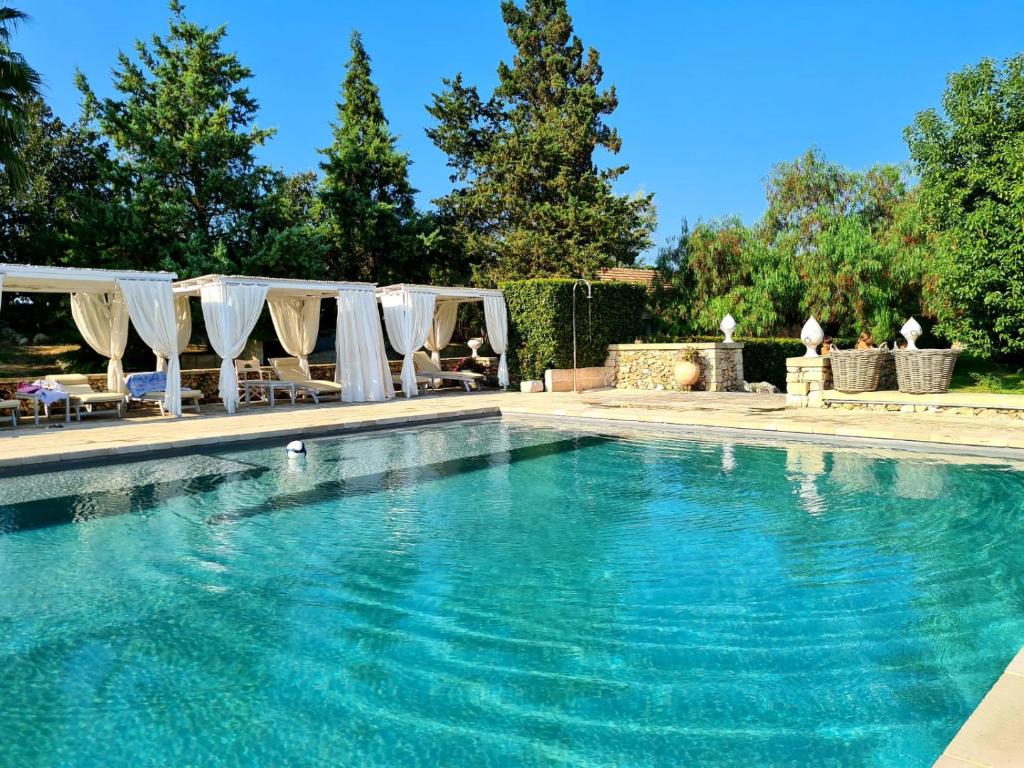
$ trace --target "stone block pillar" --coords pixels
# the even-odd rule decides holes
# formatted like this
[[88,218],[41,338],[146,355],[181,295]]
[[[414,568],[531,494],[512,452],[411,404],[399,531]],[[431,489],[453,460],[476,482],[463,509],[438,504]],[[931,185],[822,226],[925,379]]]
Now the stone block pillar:
[[795,357],[786,359],[787,373],[786,406],[797,408],[809,407],[814,408],[823,407],[823,392],[832,388],[832,375],[829,357]]

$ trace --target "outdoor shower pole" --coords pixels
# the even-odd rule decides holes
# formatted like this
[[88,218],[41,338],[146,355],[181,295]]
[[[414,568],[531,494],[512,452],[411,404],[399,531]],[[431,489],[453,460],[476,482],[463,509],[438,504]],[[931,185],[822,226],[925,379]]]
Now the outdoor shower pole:
[[573,341],[573,393],[578,394],[576,370],[577,366],[577,346],[576,323],[576,289],[580,283],[586,284],[588,301],[592,301],[592,293],[590,281],[580,278],[575,281],[572,291],[572,319]]

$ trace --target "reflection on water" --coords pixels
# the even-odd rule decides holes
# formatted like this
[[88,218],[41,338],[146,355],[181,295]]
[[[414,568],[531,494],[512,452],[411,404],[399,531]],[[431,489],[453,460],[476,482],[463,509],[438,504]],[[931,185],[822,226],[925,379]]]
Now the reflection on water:
[[905,499],[938,499],[942,497],[944,490],[944,475],[947,470],[941,465],[916,462],[896,462],[894,470],[893,492],[898,496]]
[[955,464],[924,456],[879,454],[807,444],[765,447],[738,442],[646,440],[489,422],[309,442],[305,461],[291,461],[279,447],[181,458],[160,471],[159,462],[53,478],[57,494],[15,483],[0,509],[0,699],[4,704],[0,765],[187,764],[200,752],[226,765],[337,764],[380,765],[749,765],[929,766],[1024,639],[1024,498],[1020,473],[996,464]]

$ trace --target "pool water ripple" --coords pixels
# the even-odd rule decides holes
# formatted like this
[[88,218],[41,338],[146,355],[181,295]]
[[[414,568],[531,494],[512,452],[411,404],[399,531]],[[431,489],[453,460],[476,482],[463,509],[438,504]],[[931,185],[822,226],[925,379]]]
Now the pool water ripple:
[[291,462],[279,448],[222,451],[172,460],[163,474],[153,462],[62,473],[47,496],[37,478],[4,478],[0,508],[0,729],[0,765],[319,765],[928,766],[1024,641],[1023,475],[1007,466],[819,447],[643,439],[486,422],[310,442],[309,458]]

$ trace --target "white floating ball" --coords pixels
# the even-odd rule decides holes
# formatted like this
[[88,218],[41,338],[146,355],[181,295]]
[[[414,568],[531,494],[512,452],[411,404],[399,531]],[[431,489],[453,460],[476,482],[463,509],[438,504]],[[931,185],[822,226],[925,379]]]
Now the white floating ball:
[[289,456],[294,456],[305,455],[307,451],[304,442],[297,440],[291,442],[286,446],[286,450]]

